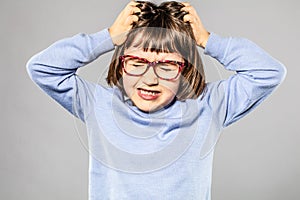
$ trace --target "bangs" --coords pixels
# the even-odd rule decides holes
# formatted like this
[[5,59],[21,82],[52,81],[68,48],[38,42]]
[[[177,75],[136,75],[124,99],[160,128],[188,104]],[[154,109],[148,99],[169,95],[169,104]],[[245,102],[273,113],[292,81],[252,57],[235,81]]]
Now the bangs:
[[147,51],[159,53],[180,53],[184,58],[186,55],[186,48],[189,44],[187,41],[189,38],[182,33],[172,30],[164,28],[152,27],[145,27],[143,28],[138,28],[131,31],[128,35],[128,37],[124,45],[125,49],[132,48],[142,49],[143,51]]

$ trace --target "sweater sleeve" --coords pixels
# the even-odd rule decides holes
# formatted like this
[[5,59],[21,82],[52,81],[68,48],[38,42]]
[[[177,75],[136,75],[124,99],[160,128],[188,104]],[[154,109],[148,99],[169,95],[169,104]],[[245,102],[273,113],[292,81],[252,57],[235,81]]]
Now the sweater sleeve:
[[240,119],[256,107],[268,96],[269,96],[284,79],[286,75],[286,68],[279,62],[273,58],[267,53],[251,41],[243,38],[227,38],[211,33],[204,52],[217,60],[228,70],[237,72],[226,80],[219,81],[212,86],[212,99],[218,99],[213,102],[220,105],[213,105],[218,108],[217,111],[221,121],[220,123],[225,127]]
[[75,99],[86,95],[79,95],[80,91],[78,90],[84,90],[87,92],[93,92],[94,88],[94,84],[89,83],[78,76],[76,74],[77,69],[93,61],[101,55],[113,49],[114,46],[107,29],[101,31],[93,34],[78,34],[72,37],[60,40],[56,42],[44,50],[32,57],[27,63],[27,70],[31,79],[44,91],[65,108],[74,115],[84,120],[83,111],[81,110],[80,101],[86,101],[86,99]]

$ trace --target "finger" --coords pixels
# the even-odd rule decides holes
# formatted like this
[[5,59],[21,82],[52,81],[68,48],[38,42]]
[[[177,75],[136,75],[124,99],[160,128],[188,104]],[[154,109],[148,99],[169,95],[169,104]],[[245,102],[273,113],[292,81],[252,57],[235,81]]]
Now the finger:
[[193,22],[193,18],[190,14],[186,14],[183,18],[184,23],[185,22],[188,22],[192,23]]
[[131,15],[127,17],[125,21],[125,23],[128,27],[128,31],[131,27],[132,23],[138,21],[138,17],[135,15]]
[[193,14],[196,14],[196,10],[191,6],[187,6],[189,7],[184,7],[180,10],[182,11],[186,11],[185,12],[195,15]]
[[124,10],[125,15],[130,15],[141,12],[140,8],[139,8],[134,5],[128,5]]
[[187,10],[185,11],[192,9],[193,7],[188,3],[181,3],[185,6],[180,9],[183,10]]
[[132,7],[131,14],[141,13],[140,12],[142,11],[137,7]]
[[140,4],[134,0],[132,0],[128,3],[130,4],[133,5]]
[[139,17],[135,15],[131,15],[130,18],[131,22],[137,22],[139,18],[137,18]]
[[133,1],[131,1],[128,5],[127,3],[127,7],[138,7],[136,6],[140,4],[140,3]]
[[182,2],[183,5],[186,6],[190,6],[190,3],[186,2]]

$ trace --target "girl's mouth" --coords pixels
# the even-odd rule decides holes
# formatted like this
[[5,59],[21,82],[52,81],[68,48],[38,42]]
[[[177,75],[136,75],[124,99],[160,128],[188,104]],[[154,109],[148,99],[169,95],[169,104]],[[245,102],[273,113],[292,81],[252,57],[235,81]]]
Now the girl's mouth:
[[139,96],[140,97],[145,100],[154,100],[158,98],[161,94],[159,91],[154,90],[150,90],[139,88],[138,88],[137,92]]

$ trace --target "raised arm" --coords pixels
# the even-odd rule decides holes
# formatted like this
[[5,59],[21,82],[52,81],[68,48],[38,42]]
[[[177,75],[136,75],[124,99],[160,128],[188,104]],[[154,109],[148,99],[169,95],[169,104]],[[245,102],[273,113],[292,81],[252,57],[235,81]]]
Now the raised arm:
[[216,114],[224,127],[229,125],[244,116],[251,111],[265,99],[283,80],[286,74],[286,68],[262,49],[252,42],[247,39],[241,38],[220,37],[219,35],[213,33],[209,34],[204,27],[199,17],[193,7],[186,3],[183,9],[188,12],[184,19],[190,23],[193,29],[197,44],[205,48],[204,53],[216,59],[228,70],[237,72],[235,74],[227,79],[212,84],[208,84],[211,105],[216,108]]
[[56,42],[30,59],[27,64],[27,69],[31,78],[38,86],[66,109],[73,114],[75,114],[73,110],[73,99],[77,90],[78,83],[82,82],[76,74],[77,69],[91,62],[101,55],[108,51],[112,50],[114,47],[107,28],[97,33],[89,35],[85,34],[80,34]]
[[[78,34],[70,38],[63,39],[56,42],[30,59],[27,64],[27,71],[34,82],[43,90],[71,113],[83,119],[82,111],[74,110],[74,103],[78,104],[80,101],[84,101],[87,99],[74,99],[84,95],[78,95],[80,89],[93,92],[94,84],[89,83],[76,75],[77,69],[93,61],[106,52],[114,49],[114,45],[120,44],[125,37],[120,37],[131,28],[133,22],[137,20],[137,17],[133,14],[140,10],[134,5],[138,4],[132,1],[123,10],[110,28],[93,34]],[[80,104],[75,107],[80,109]]]
[[241,38],[224,38],[212,33],[211,34],[204,52],[216,59],[228,70],[237,72],[227,79],[212,84],[212,91],[211,95],[215,97],[218,103],[222,103],[224,106],[218,111],[221,117],[224,117],[223,122],[223,127],[227,126],[241,118],[258,106],[262,101],[272,93],[283,80],[286,74],[286,68],[262,49],[252,42],[247,39]]

